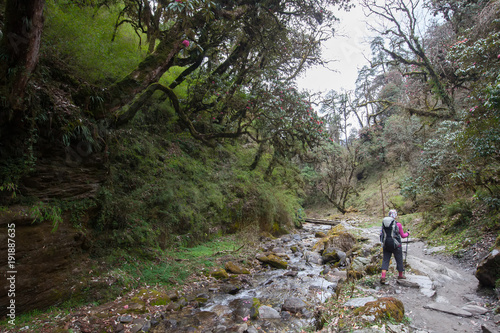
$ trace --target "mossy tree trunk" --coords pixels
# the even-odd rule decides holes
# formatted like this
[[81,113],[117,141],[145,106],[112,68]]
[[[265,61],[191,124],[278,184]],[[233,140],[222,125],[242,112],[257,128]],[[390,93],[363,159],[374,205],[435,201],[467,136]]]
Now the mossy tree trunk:
[[168,37],[162,39],[153,53],[147,56],[138,66],[138,67],[129,74],[122,80],[117,82],[108,89],[109,98],[107,108],[112,114],[116,111],[124,106],[129,104],[137,95],[146,90],[148,86],[159,81],[162,75],[171,68],[174,64],[176,56],[183,47],[181,36],[181,25],[177,25],[169,31]]

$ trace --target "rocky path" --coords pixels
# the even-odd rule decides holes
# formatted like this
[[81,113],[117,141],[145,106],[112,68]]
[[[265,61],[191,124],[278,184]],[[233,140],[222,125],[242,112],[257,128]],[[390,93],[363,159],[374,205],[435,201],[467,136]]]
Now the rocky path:
[[[368,292],[375,297],[393,296],[399,299],[404,303],[406,316],[411,319],[410,331],[422,333],[461,332],[465,333],[488,332],[500,332],[496,323],[500,320],[500,316],[494,314],[492,304],[496,300],[491,290],[480,288],[478,281],[474,275],[474,266],[465,267],[455,259],[437,254],[440,248],[428,248],[423,242],[411,241],[408,245],[406,280],[397,280],[395,274],[389,275],[388,284],[378,286]],[[361,229],[363,234],[368,236],[372,242],[378,242],[379,228]]]

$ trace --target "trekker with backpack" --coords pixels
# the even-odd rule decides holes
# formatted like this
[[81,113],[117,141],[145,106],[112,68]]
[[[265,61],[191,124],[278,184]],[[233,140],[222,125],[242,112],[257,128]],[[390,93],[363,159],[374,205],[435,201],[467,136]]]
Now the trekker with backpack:
[[383,255],[381,279],[380,280],[381,284],[385,284],[386,280],[386,272],[389,267],[390,259],[393,254],[396,261],[396,266],[399,273],[398,279],[407,279],[404,275],[403,252],[401,239],[409,236],[409,232],[404,232],[401,224],[396,221],[397,215],[397,210],[390,210],[388,216],[383,219],[380,239],[383,246]]

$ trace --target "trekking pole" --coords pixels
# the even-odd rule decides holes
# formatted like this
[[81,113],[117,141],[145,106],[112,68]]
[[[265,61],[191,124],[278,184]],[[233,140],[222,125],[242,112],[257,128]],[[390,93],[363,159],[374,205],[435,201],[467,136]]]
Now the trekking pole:
[[406,261],[408,250],[409,234],[409,230],[406,232],[408,233],[408,237],[406,237],[407,241],[406,239],[406,248],[405,253],[404,264],[406,267]]

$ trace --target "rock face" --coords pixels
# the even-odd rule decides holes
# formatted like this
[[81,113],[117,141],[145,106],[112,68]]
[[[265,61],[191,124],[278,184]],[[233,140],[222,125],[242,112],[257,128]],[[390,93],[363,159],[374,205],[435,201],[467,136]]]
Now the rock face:
[[496,280],[500,279],[500,248],[495,248],[491,253],[480,262],[475,273],[476,277],[483,286],[490,287],[495,287]]
[[[79,292],[80,281],[75,281],[86,256],[85,250],[89,244],[83,233],[72,226],[71,217],[63,215],[63,220],[54,232],[51,222],[33,223],[34,218],[28,214],[29,207],[11,206],[0,211],[0,229],[7,230],[7,226],[15,224],[15,294],[16,314],[60,304],[73,294]],[[20,184],[19,191],[24,197],[30,197],[45,203],[55,199],[67,202],[81,203],[81,200],[95,198],[107,172],[105,167],[103,154],[89,153],[88,145],[81,142],[77,145],[63,148],[52,143],[40,144],[35,171]],[[7,264],[7,235],[4,231],[0,235],[0,269],[4,272],[12,270]],[[79,211],[79,222],[83,228],[91,211],[86,207]],[[8,289],[1,288],[0,293],[0,304],[8,304],[13,298],[8,296]],[[6,307],[0,307],[0,318],[6,314]],[[0,196],[1,205],[6,205],[10,201]]]
[[[85,243],[85,239],[82,233],[73,228],[69,223],[64,222],[60,224],[56,231],[52,232],[53,227],[50,222],[32,224],[33,218],[26,215],[26,207],[11,207],[8,212],[1,212],[0,217],[0,229],[6,230],[8,225],[15,224],[15,261],[14,268],[7,269],[7,233],[0,233],[0,266],[3,272],[15,270],[15,297],[9,297],[8,290],[4,288],[0,289],[0,304],[8,304],[14,298],[16,307],[16,315],[35,309],[41,309],[64,302],[75,291],[74,286],[78,284],[74,279],[74,270],[77,270],[84,257],[82,247]],[[6,315],[6,307],[0,307],[0,317]]]

